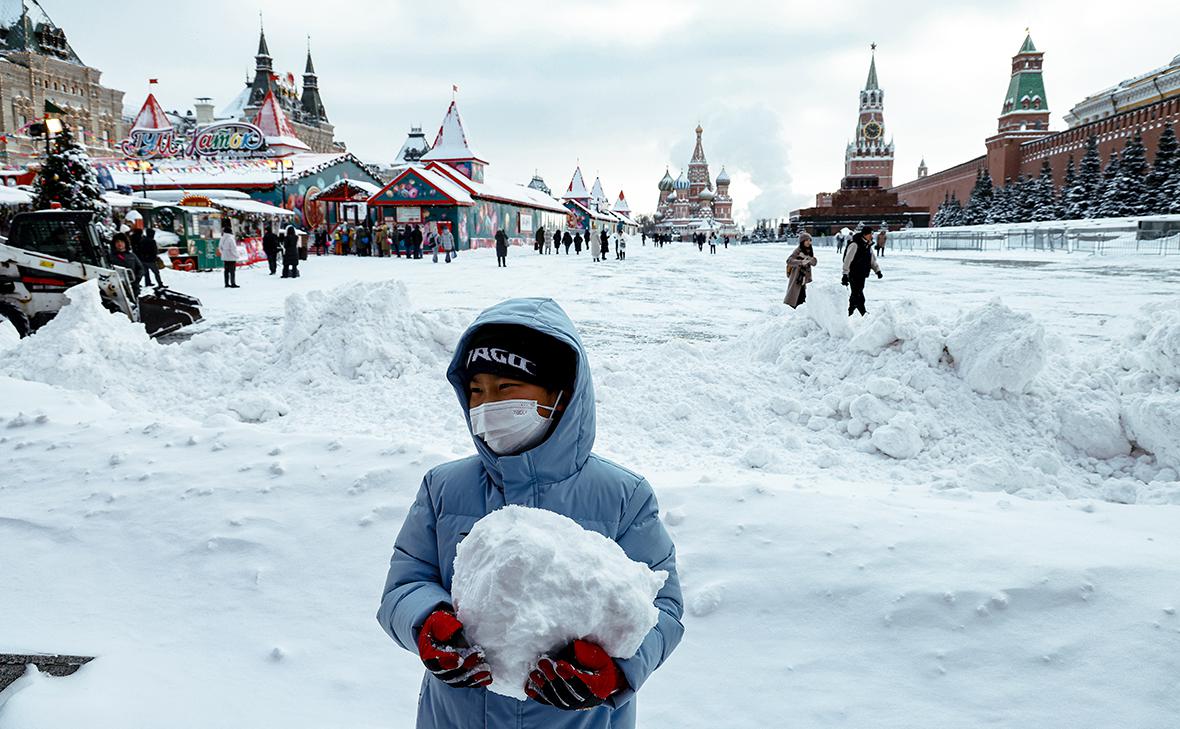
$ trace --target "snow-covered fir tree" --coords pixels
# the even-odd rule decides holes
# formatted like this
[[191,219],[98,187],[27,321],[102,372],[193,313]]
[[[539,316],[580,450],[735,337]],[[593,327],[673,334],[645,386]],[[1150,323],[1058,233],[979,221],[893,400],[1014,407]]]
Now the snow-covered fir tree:
[[1077,183],[1075,159],[1070,155],[1067,162],[1066,170],[1058,199],[1059,219],[1069,220],[1076,219],[1071,211],[1078,209],[1082,205],[1079,197],[1082,193],[1081,187]]
[[932,227],[946,227],[946,219],[948,211],[950,198],[948,193],[944,193],[944,200],[939,206],[931,220]]
[[[1060,219],[1061,214],[1059,200],[1054,185],[1052,168],[1047,157],[1043,162],[1039,177],[1033,183],[1033,204],[1031,219],[1037,221],[1050,221]],[[1067,174],[1072,175],[1072,159],[1069,170]]]
[[1134,187],[1129,175],[1124,172],[1121,156],[1116,151],[1112,150],[1108,164],[1104,174],[1104,180],[1101,194],[1097,206],[1091,210],[1090,217],[1097,218],[1123,217],[1134,214],[1135,201],[1133,199]]
[[1152,200],[1145,183],[1149,169],[1146,155],[1146,150],[1141,134],[1137,132],[1125,146],[1120,158],[1120,165],[1123,182],[1126,190],[1125,195],[1128,202],[1126,215],[1143,215],[1148,213],[1152,206]]
[[1087,149],[1073,183],[1065,192],[1065,218],[1074,220],[1092,217],[1089,213],[1092,206],[1097,207],[1099,193],[1102,187],[1102,164],[1098,149],[1097,136],[1091,136],[1087,143]]
[[946,219],[949,227],[964,225],[963,219],[964,213],[964,209],[962,204],[958,199],[956,193],[952,192]]
[[1015,184],[1013,200],[1014,222],[1029,222],[1035,219],[1034,214],[1038,202],[1039,188],[1039,180],[1035,178],[1026,178],[1022,173]]
[[1150,171],[1145,180],[1145,193],[1149,200],[1148,214],[1159,214],[1180,213],[1180,145],[1172,125],[1167,125],[1161,135],[1158,146]]
[[987,222],[993,199],[993,184],[989,171],[984,167],[977,175],[977,179],[963,212],[962,219],[962,225],[979,225]]
[[96,221],[101,226],[107,225],[111,216],[110,206],[102,196],[103,192],[91,161],[83,147],[76,142],[68,125],[58,135],[34,183],[34,207],[39,210],[53,207],[53,203],[58,203],[63,210],[90,210],[96,213]]
[[1017,222],[1016,217],[1017,210],[1016,203],[1016,183],[1008,179],[1005,185],[998,187],[993,191],[992,200],[986,218],[986,224],[1001,224]]

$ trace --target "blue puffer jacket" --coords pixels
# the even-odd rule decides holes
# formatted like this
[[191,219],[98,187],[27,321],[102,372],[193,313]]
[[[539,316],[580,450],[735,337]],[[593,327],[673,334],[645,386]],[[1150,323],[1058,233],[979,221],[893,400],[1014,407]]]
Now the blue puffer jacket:
[[672,652],[682,638],[682,597],[675,565],[675,547],[659,518],[656,499],[647,480],[591,453],[595,435],[595,399],[586,354],[572,322],[556,303],[548,299],[513,299],[484,311],[461,338],[447,375],[466,413],[468,397],[460,363],[468,340],[479,326],[496,323],[526,325],[566,343],[576,351],[578,361],[574,392],[562,418],[544,443],[519,455],[498,457],[473,435],[478,455],[439,466],[428,472],[398,536],[377,618],[384,629],[400,646],[417,654],[416,639],[419,627],[436,607],[449,603],[456,545],[481,517],[508,504],[543,508],[570,517],[582,526],[615,540],[630,558],[670,574],[654,603],[660,612],[658,624],[647,635],[635,656],[618,662],[632,690],[615,695],[605,704],[589,711],[565,712],[530,700],[523,702],[482,689],[453,689],[426,672],[421,689],[417,725],[421,729],[531,728],[560,729],[627,729],[635,726],[636,704],[633,694]]

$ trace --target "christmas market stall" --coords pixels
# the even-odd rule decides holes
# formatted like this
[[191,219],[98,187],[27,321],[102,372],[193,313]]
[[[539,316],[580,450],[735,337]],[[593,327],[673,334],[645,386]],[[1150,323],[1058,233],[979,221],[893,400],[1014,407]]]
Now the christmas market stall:
[[218,251],[218,247],[224,221],[229,220],[239,245],[246,255],[242,265],[249,265],[266,259],[262,247],[262,237],[268,224],[277,232],[296,221],[296,215],[291,211],[256,201],[241,192],[214,190],[215,197],[191,194],[178,197],[169,196],[167,192],[153,194],[174,199],[157,201],[157,206],[150,210],[150,223],[157,230],[156,239],[161,249],[166,251],[173,262],[173,267],[188,270],[210,270],[220,268],[222,264]]
[[517,184],[488,179],[484,173],[488,163],[475,155],[469,147],[456,104],[452,102],[445,116],[433,146],[417,163],[398,168],[392,180],[367,201],[379,222],[420,227],[427,234],[448,229],[452,231],[458,248],[463,249],[494,246],[496,231],[503,230],[513,245],[531,245],[536,231],[542,227],[548,232],[566,226],[568,212],[561,203],[542,191]]
[[312,198],[311,203],[317,203],[323,206],[325,224],[329,233],[337,226],[344,223],[358,224],[368,219],[368,210],[367,201],[381,191],[381,186],[364,181],[344,178],[326,187]]
[[312,153],[295,136],[280,106],[270,97],[263,104],[253,122],[223,121],[205,125],[182,139],[154,97],[150,93],[127,138],[120,146],[122,157],[95,160],[101,178],[111,190],[146,192],[171,190],[217,198],[206,191],[238,191],[257,201],[292,211],[297,226],[310,230],[325,224],[324,204],[311,202],[321,190],[345,178],[380,186],[376,172],[349,153]]

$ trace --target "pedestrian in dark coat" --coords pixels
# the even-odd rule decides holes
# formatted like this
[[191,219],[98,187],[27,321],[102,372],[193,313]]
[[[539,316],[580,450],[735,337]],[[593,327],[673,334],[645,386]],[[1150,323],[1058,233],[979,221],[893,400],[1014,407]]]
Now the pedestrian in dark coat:
[[507,267],[506,259],[508,252],[508,238],[503,229],[499,229],[495,235],[495,247],[498,267]]
[[843,259],[843,274],[841,284],[850,287],[850,295],[848,311],[850,317],[855,310],[863,316],[867,314],[865,305],[864,286],[870,272],[875,272],[878,278],[883,278],[873,247],[873,231],[865,226],[858,229],[845,249]]
[[273,231],[271,226],[267,224],[263,238],[263,247],[264,253],[267,259],[269,270],[269,275],[275,275],[277,268],[278,257],[280,252],[280,245],[278,237]]
[[283,244],[283,278],[295,278],[299,277],[298,264],[299,260],[298,241],[298,236],[293,225],[288,225],[285,234]]
[[553,254],[555,249],[558,253],[560,251],[562,240],[562,235],[560,230],[555,230],[553,236],[551,247],[547,245],[545,252],[547,254]]
[[794,308],[806,301],[806,285],[812,281],[811,268],[818,263],[812,245],[811,234],[804,232],[800,234],[798,245],[788,258],[786,264],[786,272],[789,284],[788,289],[784,298],[784,303]]
[[422,259],[423,241],[423,234],[420,227],[414,226],[410,233],[411,244],[413,251],[413,258],[418,259]]
[[159,270],[158,261],[159,252],[154,236],[155,232],[153,228],[148,228],[137,241],[135,234],[139,231],[133,231],[131,249],[142,265],[143,271],[143,284],[150,287],[153,274],[156,281],[156,286],[163,287]]
[[535,248],[537,253],[539,254],[543,253],[543,249],[547,238],[543,227],[537,229],[535,236]]
[[143,276],[143,266],[139,259],[131,249],[126,235],[122,233],[116,233],[112,239],[111,246],[111,264],[127,269],[131,275],[134,294],[138,298],[140,290],[140,280]]
[[573,242],[573,238],[568,230],[563,235],[562,242],[564,246],[566,254],[568,255],[571,246]]
[[583,243],[583,239],[580,232],[575,234],[573,240],[575,253],[579,255]]

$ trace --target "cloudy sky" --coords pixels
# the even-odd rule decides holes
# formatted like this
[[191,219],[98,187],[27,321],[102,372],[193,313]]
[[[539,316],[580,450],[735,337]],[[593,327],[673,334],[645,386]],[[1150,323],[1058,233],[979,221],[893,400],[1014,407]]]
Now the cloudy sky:
[[564,189],[577,163],[591,179],[599,174],[610,197],[623,189],[636,212],[652,211],[665,165],[676,175],[691,155],[694,127],[700,122],[713,175],[727,165],[738,218],[782,217],[840,183],[845,145],[855,127],[858,89],[864,85],[871,43],[876,41],[879,77],[886,94],[886,129],[896,142],[896,182],[912,179],[923,156],[933,172],[983,153],[983,139],[994,131],[1013,56],[1028,27],[1045,58],[1047,92],[1055,129],[1065,128],[1061,116],[1082,97],[1169,62],[1180,52],[1180,6],[1172,0],[1137,0],[1126,6],[1082,0],[993,0],[957,3],[856,1],[760,2],[752,0],[448,0],[405,2],[398,0],[119,0],[41,0],[86,63],[104,71],[104,84],[126,91],[128,103],[138,107],[147,92],[147,78],[160,78],[157,94],[167,109],[188,109],[196,96],[212,96],[219,108],[239,91],[252,68],[261,10],[276,70],[302,73],[309,33],[323,98],[338,137],[365,161],[391,161],[412,124],[421,124],[432,140],[457,83],[461,112],[473,149],[490,163],[489,176],[526,183],[537,169],[553,189]]

